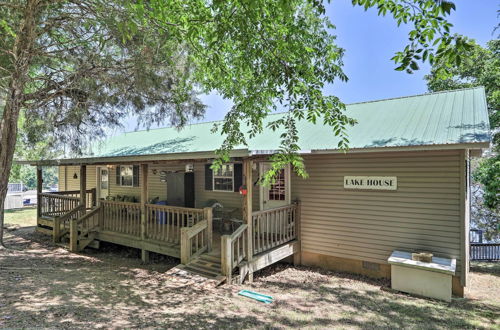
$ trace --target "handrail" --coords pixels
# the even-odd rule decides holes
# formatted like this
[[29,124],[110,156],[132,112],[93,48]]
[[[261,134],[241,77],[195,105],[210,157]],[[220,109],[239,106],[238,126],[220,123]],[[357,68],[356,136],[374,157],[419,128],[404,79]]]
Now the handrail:
[[[80,194],[81,191],[79,190],[67,190],[65,191],[61,191],[51,192],[52,194],[63,195],[76,194]],[[90,193],[94,191],[92,190],[95,190],[95,188],[91,188],[93,189],[88,189],[87,188],[86,193]]]
[[[85,201],[86,199],[86,208],[90,209],[96,205],[96,188],[90,188],[92,189],[87,189],[85,192],[86,196]],[[80,199],[81,198],[80,193],[81,195],[81,190],[69,190],[71,191],[66,191],[50,192],[55,195],[62,196],[72,197]]]
[[40,196],[47,197],[51,197],[59,199],[63,199],[79,201],[80,200],[78,197],[68,196],[52,193],[39,193]]
[[221,241],[221,268],[222,274],[226,276],[227,280],[227,283],[231,283],[232,272],[243,260],[247,259],[247,236],[248,224],[243,224],[238,227],[238,229],[230,235],[226,235],[222,236]]
[[188,208],[182,207],[175,207],[166,205],[146,204],[145,207],[145,237],[149,239],[160,241],[164,241],[177,244],[180,240],[180,229],[184,227],[190,227],[198,223],[206,217],[203,209]]
[[204,233],[208,227],[208,220],[204,220],[192,227],[184,227],[180,229],[181,255],[181,263],[186,264],[190,262],[193,258],[208,250],[208,247]]
[[252,213],[253,233],[252,232],[253,240],[253,251],[254,255],[271,249],[285,243],[297,238],[298,236],[298,207],[296,203],[267,210],[257,211]]
[[78,219],[77,218],[77,223],[81,223],[87,219],[93,216],[101,210],[101,206],[98,207],[92,210],[86,214],[82,217]]
[[[85,211],[84,206],[80,204],[61,216],[57,216],[54,218],[53,229],[53,241],[56,243],[60,242],[61,237],[70,230],[70,221],[76,217],[77,220],[81,213]],[[62,224],[62,229],[61,227]]]
[[277,212],[277,211],[289,209],[290,207],[294,207],[296,204],[288,204],[288,205],[272,208],[269,209],[256,211],[252,212],[252,215],[257,215],[269,213]]
[[208,221],[207,220],[203,220],[191,227],[185,227],[180,230],[184,230],[186,233],[186,237],[190,239],[205,229],[208,225]]
[[231,235],[227,235],[230,236],[231,240],[233,240],[237,238],[242,235],[248,226],[247,224],[241,224]]
[[115,205],[132,206],[139,206],[139,208],[141,204],[138,202],[129,202],[117,201],[103,200],[99,203],[104,204]]
[[84,247],[85,246],[80,246],[81,240],[88,239],[91,232],[95,230],[99,226],[102,207],[99,206],[81,217],[75,219],[71,219],[70,226],[70,250],[75,252]]
[[101,229],[107,231],[130,235],[137,237],[141,237],[141,222],[142,212],[140,203],[109,201],[101,201],[100,204],[102,211]]
[[198,213],[203,214],[203,209],[190,208],[186,207],[172,206],[168,205],[152,204],[146,204],[146,206],[152,207],[160,209],[163,209],[167,211],[182,211],[192,213]]
[[71,210],[65,214],[57,218],[61,221],[64,221],[70,218],[77,213],[82,211],[83,207],[83,205],[79,204],[77,207]]
[[212,247],[212,223],[213,217],[211,208],[203,208],[204,220],[202,220],[190,227],[184,227],[180,229],[180,246],[181,264],[187,264],[194,258],[200,255],[206,251],[209,252]]
[[50,217],[61,216],[78,206],[80,202],[80,198],[59,195],[48,193],[39,193],[38,196],[39,209],[38,207],[39,212],[38,216],[48,216]]

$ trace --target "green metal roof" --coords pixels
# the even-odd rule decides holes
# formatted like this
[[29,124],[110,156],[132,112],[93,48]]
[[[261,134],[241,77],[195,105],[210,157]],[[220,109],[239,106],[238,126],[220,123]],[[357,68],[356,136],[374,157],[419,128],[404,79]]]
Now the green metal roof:
[[[347,105],[346,114],[359,122],[348,130],[350,149],[380,149],[392,147],[432,146],[466,144],[488,144],[490,139],[488,115],[484,88],[481,87],[374,101]],[[93,147],[93,154],[89,157],[110,157],[205,152],[210,152],[218,148],[223,143],[223,136],[211,132],[214,122],[189,125],[180,130],[172,127],[131,132],[115,136]],[[339,140],[333,133],[331,128],[322,124],[313,124],[304,120],[298,123],[301,150],[307,151],[336,150]],[[263,133],[248,141],[249,146],[239,146],[235,149],[247,149],[251,153],[264,153],[278,150],[281,132],[266,129]],[[284,113],[268,115],[265,124],[284,114]]]

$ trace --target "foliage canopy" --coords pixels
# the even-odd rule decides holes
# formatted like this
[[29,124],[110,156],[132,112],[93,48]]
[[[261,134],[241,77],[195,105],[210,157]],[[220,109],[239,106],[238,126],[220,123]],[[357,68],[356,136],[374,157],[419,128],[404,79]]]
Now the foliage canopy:
[[[106,127],[119,126],[123,117],[132,114],[138,117],[139,122],[147,126],[167,122],[181,127],[191,119],[203,116],[205,108],[196,95],[214,91],[234,102],[221,127],[213,127],[226,137],[218,152],[219,158],[215,166],[227,160],[231,149],[262,131],[264,117],[279,107],[288,111],[288,117],[269,123],[271,128],[283,130],[280,148],[273,157],[273,168],[265,178],[269,182],[286,163],[291,163],[299,175],[307,176],[299,152],[300,147],[295,124],[297,120],[321,121],[332,127],[332,134],[340,137],[339,147],[346,150],[349,143],[345,127],[356,123],[344,113],[345,106],[337,97],[323,93],[325,84],[348,79],[342,70],[343,50],[337,45],[331,31],[334,27],[326,15],[325,4],[320,0],[168,0],[81,1],[71,0],[0,0],[0,97],[2,101],[0,128],[0,171],[5,174],[0,180],[0,244],[2,236],[3,203],[15,148],[19,117],[24,116],[24,133],[30,143],[43,140],[79,151],[88,139],[106,135]],[[408,45],[393,57],[398,69],[413,72],[421,61],[459,63],[463,52],[470,47],[466,39],[450,33],[451,24],[445,20],[455,7],[452,2],[444,0],[352,0],[353,5],[367,9],[376,8],[379,14],[393,17],[397,23],[411,25]]]
[[430,73],[426,78],[429,90],[434,91],[448,90],[480,86],[484,86],[488,105],[490,123],[493,134],[491,155],[485,159],[481,161],[478,167],[472,177],[485,187],[484,202],[487,207],[498,212],[500,204],[500,39],[489,41],[485,48],[472,42],[473,47],[460,54],[461,60],[459,65],[451,66],[441,61],[435,62]]

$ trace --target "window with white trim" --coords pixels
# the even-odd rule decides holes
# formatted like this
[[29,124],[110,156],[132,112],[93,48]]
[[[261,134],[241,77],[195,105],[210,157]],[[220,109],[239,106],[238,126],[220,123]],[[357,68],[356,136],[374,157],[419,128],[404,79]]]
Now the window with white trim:
[[119,166],[120,174],[120,184],[121,186],[132,187],[133,185],[133,165],[121,165],[123,166]]
[[234,164],[224,164],[217,170],[213,170],[213,191],[223,191],[234,192]]
[[285,174],[285,170],[281,169],[277,175],[275,183],[270,186],[269,193],[269,200],[278,201],[283,201],[286,199],[286,195]]

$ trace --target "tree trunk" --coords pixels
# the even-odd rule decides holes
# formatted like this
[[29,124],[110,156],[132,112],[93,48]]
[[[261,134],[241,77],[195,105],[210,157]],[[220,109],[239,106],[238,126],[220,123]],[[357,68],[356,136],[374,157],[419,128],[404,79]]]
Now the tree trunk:
[[13,55],[13,66],[8,89],[6,96],[4,111],[0,123],[0,225],[0,246],[4,246],[3,238],[4,220],[4,207],[8,186],[8,182],[16,143],[19,113],[23,105],[23,99],[30,66],[33,56],[33,49],[36,37],[36,21],[40,8],[41,0],[27,0],[22,12],[22,17],[12,51]]

